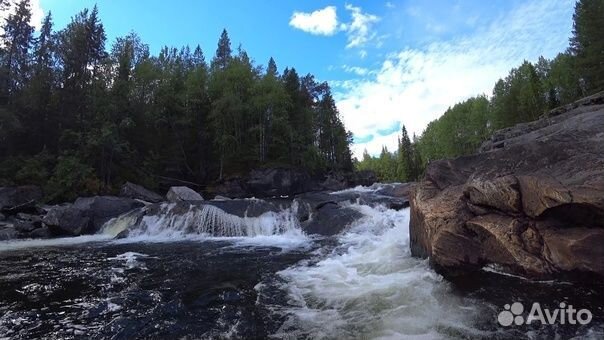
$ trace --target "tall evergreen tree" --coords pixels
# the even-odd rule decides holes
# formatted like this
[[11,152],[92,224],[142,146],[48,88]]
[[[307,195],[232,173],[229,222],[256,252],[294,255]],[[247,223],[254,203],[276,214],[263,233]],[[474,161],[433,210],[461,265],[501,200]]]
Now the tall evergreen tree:
[[213,69],[225,69],[232,57],[232,51],[231,46],[230,39],[226,30],[227,29],[223,29],[218,44],[215,55],[212,61],[212,65],[211,65]]
[[581,77],[585,83],[584,85],[586,92],[591,93],[604,89],[604,0],[578,0],[575,5],[575,11],[573,17],[573,30],[569,49],[574,56],[576,56],[577,68]]
[[3,25],[3,29],[2,40],[4,44],[4,50],[2,64],[2,78],[0,96],[0,104],[7,104],[13,99],[17,99],[17,93],[22,90],[27,82],[29,74],[29,52],[34,40],[33,34],[34,30],[30,23],[32,14],[29,0],[20,0],[17,4],[15,12],[10,14]]

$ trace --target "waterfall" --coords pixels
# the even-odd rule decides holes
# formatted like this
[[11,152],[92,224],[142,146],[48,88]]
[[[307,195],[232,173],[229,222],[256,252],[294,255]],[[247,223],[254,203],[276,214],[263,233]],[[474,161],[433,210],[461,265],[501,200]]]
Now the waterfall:
[[291,232],[302,233],[296,214],[298,204],[294,202],[291,207],[278,212],[268,211],[256,217],[240,216],[228,213],[221,209],[210,204],[199,204],[165,203],[149,207],[142,208],[122,215],[107,222],[102,229],[102,233],[114,236],[128,229],[128,237],[147,236],[174,236],[197,235],[212,237],[247,237],[279,235]]

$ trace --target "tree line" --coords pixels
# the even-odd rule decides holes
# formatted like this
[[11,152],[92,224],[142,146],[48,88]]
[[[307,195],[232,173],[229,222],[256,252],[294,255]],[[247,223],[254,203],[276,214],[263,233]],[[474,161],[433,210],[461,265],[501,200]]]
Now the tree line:
[[356,163],[356,168],[375,171],[380,180],[408,182],[420,179],[427,164],[431,161],[446,158],[451,158],[474,153],[484,140],[497,130],[537,119],[544,113],[559,106],[570,103],[582,97],[604,90],[604,0],[580,0],[576,3],[573,18],[573,29],[568,49],[551,60],[540,57],[536,63],[525,61],[519,66],[512,69],[506,77],[496,82],[490,97],[483,95],[470,98],[447,109],[441,117],[429,123],[421,135],[409,140],[405,126],[403,126],[397,149],[391,152],[384,147],[380,155],[374,158],[365,152],[362,159]]
[[[80,11],[65,28],[54,31],[51,12],[45,18],[38,33],[31,24],[30,0],[19,0],[3,24],[0,53],[0,185],[37,184],[42,186],[49,200],[70,199],[77,195],[113,192],[125,181],[133,181],[151,188],[176,180],[203,185],[232,176],[243,175],[253,168],[272,166],[304,169],[317,176],[333,171],[351,171],[353,167],[350,149],[353,135],[344,128],[328,83],[316,80],[312,74],[299,75],[294,68],[285,68],[281,73],[272,57],[265,66],[255,64],[241,46],[233,50],[226,29],[220,36],[215,53],[209,63],[200,47],[163,47],[158,55],[153,55],[136,33],[117,38],[108,49],[104,26],[100,21],[97,7]],[[10,5],[2,0],[0,10],[9,11]]]

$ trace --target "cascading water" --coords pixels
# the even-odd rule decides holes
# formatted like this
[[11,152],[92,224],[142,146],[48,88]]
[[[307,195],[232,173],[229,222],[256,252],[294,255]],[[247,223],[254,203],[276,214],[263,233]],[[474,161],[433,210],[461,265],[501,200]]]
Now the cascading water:
[[105,234],[116,236],[127,228],[129,237],[153,236],[182,237],[189,235],[197,235],[211,237],[250,237],[292,234],[301,235],[302,233],[297,217],[296,219],[297,202],[294,202],[291,207],[278,212],[268,211],[256,217],[240,216],[228,213],[221,209],[209,204],[200,204],[202,205],[167,203],[162,204],[152,213],[148,213],[144,207],[141,211],[134,211],[120,216],[106,223],[101,232]]
[[[347,205],[363,215],[339,234],[332,237],[306,236],[298,220],[298,207],[295,200],[291,207],[281,210],[273,208],[248,213],[248,208],[227,213],[217,202],[164,204],[148,206],[121,216],[107,223],[101,233],[91,236],[40,241],[0,242],[0,337],[29,338],[127,339],[132,338],[277,338],[336,339],[343,338],[414,339],[455,338],[524,339],[550,337],[603,338],[602,290],[528,281],[487,272],[485,276],[466,286],[450,283],[431,269],[426,260],[412,258],[409,249],[409,209],[396,211],[380,206],[371,207],[357,203]],[[516,301],[566,301],[576,306],[589,307],[595,315],[592,323],[584,327],[502,327],[497,324],[497,315],[505,304]],[[341,193],[348,195],[355,192],[371,195],[378,187],[352,189]],[[267,202],[253,201],[240,206]]]

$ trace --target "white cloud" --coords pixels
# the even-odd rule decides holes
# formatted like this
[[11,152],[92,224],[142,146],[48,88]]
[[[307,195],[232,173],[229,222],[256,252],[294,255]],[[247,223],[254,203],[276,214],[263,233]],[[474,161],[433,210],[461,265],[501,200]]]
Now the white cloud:
[[375,38],[376,34],[372,29],[373,24],[379,21],[381,19],[374,15],[362,12],[361,8],[346,4],[345,9],[351,12],[352,20],[350,23],[341,25],[342,30],[347,31],[348,41],[347,48],[360,47],[364,46],[369,41],[374,38]]
[[[32,14],[31,18],[30,23],[36,30],[40,30],[44,16],[44,12],[40,4],[40,0],[30,0],[30,7]],[[16,4],[12,2],[11,8],[8,10],[0,12],[0,21],[2,27],[6,19],[10,14],[14,14],[16,8]],[[0,29],[0,33],[4,33],[2,29]]]
[[342,69],[346,72],[355,74],[359,76],[365,76],[370,74],[371,72],[369,69],[361,67],[355,66],[351,66],[344,64],[342,67]]
[[339,82],[334,84],[337,104],[347,128],[357,136],[373,135],[377,137],[367,143],[361,143],[353,145],[355,156],[360,157],[365,147],[372,154],[379,153],[383,144],[391,150],[396,147],[397,133],[381,137],[377,132],[392,126],[393,122],[401,121],[411,133],[421,134],[428,122],[437,118],[450,106],[469,97],[480,94],[490,94],[497,79],[506,75],[511,68],[519,65],[524,59],[535,61],[541,54],[551,58],[566,48],[572,24],[573,2],[555,2],[547,0],[538,0],[520,6],[492,22],[490,26],[478,30],[471,34],[455,40],[434,42],[422,48],[407,48],[392,54],[385,58],[378,69],[367,71],[375,73],[365,79]]
[[336,33],[338,24],[336,10],[336,6],[327,6],[328,7],[308,13],[302,12],[294,12],[290,20],[289,25],[293,27],[312,34],[329,36]]
[[31,24],[37,29],[35,30],[40,30],[42,25],[42,24],[45,14],[40,4],[40,0],[31,0],[31,7],[32,13]]
[[392,3],[393,2],[388,1],[385,4],[386,7],[390,9],[393,9],[397,7]]
[[[345,32],[347,36],[347,48],[362,47],[377,36],[372,26],[381,19],[377,16],[363,12],[361,8],[346,4],[345,7],[351,14],[351,21],[347,23],[338,23],[337,10],[335,6],[330,6],[308,13],[295,11],[290,20],[289,25],[293,27],[312,34],[329,36],[333,35],[339,31]],[[362,59],[368,54],[364,49],[359,53]]]

